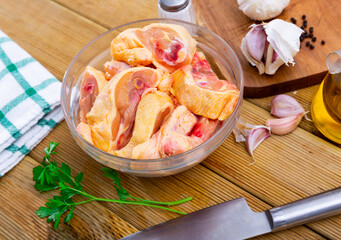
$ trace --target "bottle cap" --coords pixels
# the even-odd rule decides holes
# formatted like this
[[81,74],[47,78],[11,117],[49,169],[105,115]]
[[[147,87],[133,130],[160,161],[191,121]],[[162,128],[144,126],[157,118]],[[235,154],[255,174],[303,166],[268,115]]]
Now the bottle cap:
[[189,0],[159,0],[159,4],[162,9],[169,12],[176,12],[181,10],[185,8],[186,8],[189,3]]
[[341,49],[339,50],[338,50],[328,54],[326,62],[327,64],[328,69],[331,74],[334,74],[341,73]]

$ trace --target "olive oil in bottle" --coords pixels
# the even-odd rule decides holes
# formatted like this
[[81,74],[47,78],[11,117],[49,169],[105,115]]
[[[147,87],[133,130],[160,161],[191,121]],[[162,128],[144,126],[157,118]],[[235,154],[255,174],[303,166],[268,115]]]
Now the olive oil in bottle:
[[327,65],[329,71],[321,84],[312,102],[311,107],[311,111],[313,120],[318,130],[331,140],[337,143],[341,144],[341,50],[339,50],[329,54],[327,58]]

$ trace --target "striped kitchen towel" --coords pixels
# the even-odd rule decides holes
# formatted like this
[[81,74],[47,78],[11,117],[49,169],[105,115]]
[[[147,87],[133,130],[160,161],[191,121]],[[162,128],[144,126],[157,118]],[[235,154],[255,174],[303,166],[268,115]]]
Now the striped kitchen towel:
[[44,67],[0,30],[0,177],[12,168],[42,140],[63,118],[63,116],[60,105],[60,95],[61,83],[49,72]]

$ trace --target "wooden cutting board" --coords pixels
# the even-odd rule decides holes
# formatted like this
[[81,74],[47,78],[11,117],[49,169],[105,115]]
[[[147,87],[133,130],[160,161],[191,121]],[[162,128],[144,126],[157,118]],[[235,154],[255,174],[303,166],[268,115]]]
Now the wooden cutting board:
[[[237,0],[193,0],[197,16],[198,24],[207,28],[213,31],[225,39],[227,43],[231,46],[237,55],[241,63],[243,69],[245,81],[245,97],[254,98],[264,97],[294,90],[314,85],[320,83],[326,73],[327,69],[325,62],[326,56],[331,52],[341,48],[341,0],[291,0],[289,5],[278,18],[289,21],[291,17],[295,18],[299,27],[303,25],[302,15],[305,14],[308,22],[307,32],[310,27],[314,27],[314,34],[317,38],[313,51],[305,45],[307,38],[301,44],[301,49],[295,58],[296,65],[287,67],[283,65],[279,68],[275,75],[259,75],[258,70],[250,65],[242,53],[240,46],[241,40],[249,30],[249,26],[255,22],[246,16],[238,8]],[[321,46],[321,39],[325,40],[326,44]],[[310,38],[308,41],[312,42]]]

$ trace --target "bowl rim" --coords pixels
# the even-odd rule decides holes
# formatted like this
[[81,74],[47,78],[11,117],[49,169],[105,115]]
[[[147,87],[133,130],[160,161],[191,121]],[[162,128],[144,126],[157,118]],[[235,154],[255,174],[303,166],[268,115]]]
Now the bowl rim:
[[[134,21],[120,25],[109,30],[101,34],[92,40],[87,44],[78,52],[69,65],[63,77],[61,92],[61,104],[63,113],[67,124],[73,135],[78,137],[82,142],[84,144],[95,151],[97,151],[106,156],[110,158],[116,158],[115,160],[126,162],[146,163],[161,162],[174,159],[180,158],[186,156],[208,144],[210,142],[218,135],[222,132],[225,131],[230,122],[234,120],[241,106],[243,100],[244,84],[244,77],[242,68],[240,62],[235,53],[228,43],[221,37],[219,35],[208,29],[192,23],[185,21],[175,19],[165,18],[152,18],[148,19],[145,19]],[[108,34],[116,30],[130,25],[147,22],[154,23],[156,22],[159,21],[162,23],[172,23],[181,25],[183,24],[188,25],[201,30],[208,33],[222,42],[226,51],[229,51],[234,59],[236,60],[237,65],[234,70],[231,66],[232,74],[235,79],[235,72],[238,71],[240,72],[240,81],[239,98],[235,107],[232,113],[221,128],[217,131],[208,140],[201,144],[183,153],[164,158],[152,159],[136,159],[121,157],[104,151],[98,148],[87,141],[77,132],[73,122],[71,119],[71,113],[70,115],[66,112],[66,108],[63,101],[66,101],[66,85],[65,80],[69,73],[72,67],[81,54],[91,45],[99,39]]]

